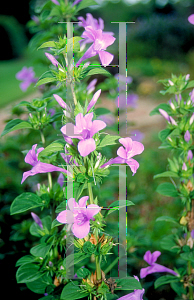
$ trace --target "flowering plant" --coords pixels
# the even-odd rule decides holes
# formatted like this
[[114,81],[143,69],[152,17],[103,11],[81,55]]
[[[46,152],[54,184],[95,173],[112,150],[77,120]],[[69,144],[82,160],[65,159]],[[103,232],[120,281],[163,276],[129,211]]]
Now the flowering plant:
[[[28,149],[24,151],[26,155],[24,161],[32,167],[23,173],[22,184],[30,181],[34,176],[47,174],[47,180],[43,183],[39,183],[35,192],[24,192],[14,199],[10,209],[12,215],[30,212],[33,222],[30,228],[30,233],[37,238],[36,244],[30,249],[30,253],[20,258],[16,264],[18,268],[16,278],[18,283],[25,283],[30,290],[38,294],[44,294],[44,299],[52,300],[63,299],[69,300],[85,298],[90,299],[113,299],[119,296],[123,299],[142,299],[144,291],[137,277],[129,276],[114,278],[110,277],[110,269],[106,271],[106,264],[116,245],[115,240],[105,229],[105,216],[118,209],[133,205],[131,201],[124,199],[113,202],[104,210],[100,201],[100,193],[96,192],[96,187],[100,190],[103,179],[109,175],[111,165],[116,164],[122,167],[123,164],[129,166],[134,176],[140,164],[132,157],[140,154],[145,150],[142,143],[134,141],[129,137],[107,134],[104,130],[107,126],[106,122],[99,118],[95,105],[102,94],[100,88],[91,96],[95,89],[96,77],[87,85],[86,80],[97,73],[111,78],[111,74],[102,67],[109,65],[115,56],[105,50],[116,41],[112,33],[103,31],[104,27],[103,19],[95,20],[90,13],[85,20],[81,16],[77,31],[84,26],[82,37],[71,35],[74,17],[80,10],[94,4],[93,0],[72,1],[54,0],[47,0],[44,4],[37,7],[30,26],[36,34],[30,45],[35,48],[45,49],[45,60],[49,67],[49,71],[45,72],[35,83],[42,95],[31,102],[22,101],[19,105],[26,107],[28,114],[28,120],[15,119],[8,122],[1,136],[18,129],[35,130],[39,135],[39,139]],[[33,70],[25,68],[15,76],[23,82],[22,89],[35,81]],[[117,157],[109,160],[103,152],[108,147],[118,143],[122,144],[117,151]],[[98,55],[102,65],[88,62],[81,62]],[[51,141],[50,136],[51,128],[55,130],[55,139]],[[67,36],[62,26],[60,22],[67,22]],[[90,43],[90,47],[85,52],[84,47]],[[55,176],[57,172],[59,176],[57,181]],[[43,35],[42,28],[46,28]],[[56,139],[57,134],[60,138]]]

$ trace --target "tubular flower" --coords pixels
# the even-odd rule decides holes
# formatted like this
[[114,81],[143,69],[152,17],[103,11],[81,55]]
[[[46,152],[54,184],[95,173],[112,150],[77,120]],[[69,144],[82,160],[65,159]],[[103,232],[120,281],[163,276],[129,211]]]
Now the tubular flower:
[[103,121],[97,120],[95,120],[92,123],[93,113],[86,114],[84,117],[82,113],[80,113],[75,117],[76,125],[69,123],[68,123],[64,126],[61,128],[61,132],[65,135],[67,135],[71,138],[76,138],[81,140],[78,143],[78,150],[81,156],[85,157],[86,156],[95,150],[96,148],[95,140],[93,138],[94,134],[98,132],[106,127],[106,125]]
[[115,40],[115,38],[111,35],[107,33],[103,33],[101,29],[95,30],[90,26],[86,26],[83,35],[83,37],[88,39],[89,38],[93,43],[85,53],[81,59],[77,62],[76,66],[79,66],[81,62],[85,60],[98,54],[101,62],[103,66],[105,66],[109,65],[112,61],[114,57],[111,53],[105,51],[107,47],[113,44]]
[[94,79],[88,84],[87,89],[87,94],[89,94],[93,92],[95,88],[96,82],[97,84],[97,79],[96,78]]
[[89,111],[96,103],[101,93],[101,89],[97,91],[94,95],[92,99],[88,105],[87,110],[88,113]]
[[31,215],[35,222],[43,229],[42,221],[40,219],[35,213],[31,212]]
[[39,173],[46,173],[56,171],[62,172],[67,174],[72,177],[71,173],[62,168],[46,163],[44,163],[38,160],[38,156],[40,152],[44,150],[44,148],[42,147],[37,150],[37,154],[36,151],[35,152],[37,145],[38,144],[36,144],[32,146],[32,148],[27,154],[25,158],[25,162],[33,166],[33,168],[29,171],[23,173],[21,184],[30,176],[33,176]]
[[57,217],[57,221],[61,223],[68,224],[72,224],[71,229],[74,235],[78,238],[83,238],[87,236],[90,230],[90,220],[94,220],[94,215],[96,215],[101,209],[98,205],[92,204],[91,204],[86,207],[86,201],[90,198],[87,196],[83,196],[85,197],[80,198],[79,202],[77,203],[74,198],[70,198],[68,201],[68,206],[70,210],[65,210],[59,213]]
[[150,274],[157,272],[167,272],[172,274],[176,276],[178,276],[178,274],[174,271],[159,264],[155,263],[157,259],[161,254],[161,252],[159,251],[155,251],[152,255],[150,251],[147,251],[144,256],[144,260],[151,266],[144,268],[142,268],[140,272],[140,277],[143,278]]
[[60,64],[55,58],[52,54],[45,52],[46,57],[50,60],[53,65],[57,67],[62,65],[60,65]]
[[118,157],[110,159],[109,161],[101,166],[101,168],[103,168],[109,165],[114,164],[120,164],[127,163],[134,175],[139,167],[139,163],[135,160],[131,158],[134,156],[140,154],[144,151],[144,147],[142,143],[136,141],[132,141],[132,139],[128,137],[127,138],[123,138],[119,139],[119,142],[125,147],[122,147],[122,146],[118,148],[117,153]]

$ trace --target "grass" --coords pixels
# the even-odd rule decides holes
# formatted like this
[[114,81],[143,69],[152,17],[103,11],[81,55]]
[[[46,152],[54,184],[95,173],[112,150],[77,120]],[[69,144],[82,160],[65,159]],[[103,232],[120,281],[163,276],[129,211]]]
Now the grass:
[[24,97],[29,94],[34,92],[35,90],[34,86],[32,85],[28,88],[26,92],[22,91],[19,86],[20,82],[15,78],[15,74],[21,70],[24,66],[31,67],[29,66],[34,66],[34,70],[36,75],[36,77],[41,77],[39,76],[47,70],[48,70],[42,62],[44,58],[43,54],[37,52],[32,54],[31,56],[28,52],[24,57],[17,59],[15,59],[7,61],[0,61],[0,108],[4,107],[12,102]]

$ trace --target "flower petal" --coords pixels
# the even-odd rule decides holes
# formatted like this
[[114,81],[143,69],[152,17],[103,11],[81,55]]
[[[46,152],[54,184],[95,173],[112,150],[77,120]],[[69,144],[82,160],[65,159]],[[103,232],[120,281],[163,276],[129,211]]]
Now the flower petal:
[[102,39],[104,46],[103,50],[104,49],[105,51],[107,47],[113,44],[116,39],[116,38],[111,35],[107,33],[103,33],[102,35]]
[[61,212],[60,212],[56,219],[57,219],[58,222],[66,224],[66,223],[68,224],[72,224],[74,222],[74,218],[73,213],[69,210],[65,210]]
[[95,105],[101,93],[101,89],[97,91],[94,95],[87,108],[87,112]]
[[126,148],[127,152],[132,150],[133,144],[133,142],[131,138],[127,137],[125,138],[123,138],[119,139],[119,142]]
[[93,137],[93,135],[106,127],[106,123],[100,120],[94,120],[92,124],[92,126],[90,130],[90,137]]
[[117,158],[112,158],[107,162],[100,167],[101,168],[103,168],[109,165],[116,164],[120,164],[125,163],[125,159],[124,159],[120,157],[115,157]]
[[136,155],[141,154],[144,150],[144,145],[142,143],[135,141],[133,141],[132,148],[132,150],[128,152],[127,157],[130,158]]
[[31,151],[30,149],[29,151],[25,157],[24,161],[29,164],[33,166],[35,166],[37,164],[38,160],[36,154],[36,150],[35,152],[37,145],[38,144],[34,144],[32,147]]
[[83,238],[87,236],[90,230],[90,223],[91,222],[87,221],[81,225],[79,225],[76,223],[73,224],[72,229],[73,234],[78,238]]
[[92,44],[85,53],[79,60],[76,65],[77,66],[79,66],[81,62],[87,59],[96,55],[97,53],[94,49],[93,44]]
[[123,148],[125,147],[120,146],[122,147],[119,147],[117,151],[117,155],[122,158],[127,159],[127,151]]
[[70,111],[71,111],[71,110],[68,105],[64,102],[62,98],[56,94],[53,94],[53,95],[55,99],[61,107]]
[[75,208],[79,208],[79,206],[77,202],[76,202],[74,198],[69,198],[68,201],[68,206],[71,212],[74,212]]
[[101,209],[101,207],[98,207],[100,206],[93,204],[91,204],[87,206],[87,212],[86,212],[88,219],[93,219],[93,216],[97,214]]
[[127,163],[133,173],[133,175],[134,175],[139,167],[139,164],[136,160],[132,159],[127,159],[125,162]]
[[193,14],[189,16],[188,19],[189,22],[194,25],[194,14]]
[[84,157],[91,153],[92,152],[96,149],[96,145],[94,139],[92,138],[88,138],[90,139],[87,139],[79,141],[78,146],[78,150],[81,156]]
[[102,50],[99,51],[97,51],[98,54],[101,62],[103,66],[105,66],[109,65],[112,61],[114,57],[115,56],[110,53]]
[[86,206],[86,202],[89,198],[89,196],[85,196],[81,198],[80,197],[78,204],[79,202],[79,207],[82,208],[84,208],[85,210]]

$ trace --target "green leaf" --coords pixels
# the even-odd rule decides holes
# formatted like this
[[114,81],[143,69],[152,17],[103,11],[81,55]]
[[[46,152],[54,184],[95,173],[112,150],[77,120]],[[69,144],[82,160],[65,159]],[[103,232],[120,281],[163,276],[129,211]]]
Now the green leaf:
[[155,289],[162,285],[174,282],[179,282],[180,280],[181,279],[177,277],[172,275],[167,275],[163,276],[157,279],[154,284]]
[[61,202],[57,207],[55,211],[56,213],[60,213],[61,211],[66,210],[66,199],[65,201]]
[[85,268],[80,267],[82,268],[78,269],[77,273],[76,271],[77,276],[81,278],[85,278],[89,276],[90,275],[92,274],[90,272],[87,268],[83,267]]
[[89,241],[85,242],[83,246],[83,250],[86,254],[90,254],[90,255],[96,252],[96,246]]
[[63,264],[63,266],[67,269],[74,265],[75,264],[76,264],[84,260],[85,259],[90,258],[88,257],[92,256],[84,253],[74,253],[69,255],[64,259]]
[[115,289],[116,290],[127,290],[142,289],[140,282],[133,277],[125,277],[127,278],[117,279],[116,278],[117,286]]
[[109,77],[111,76],[111,73],[110,73],[106,70],[102,68],[97,68],[97,67],[92,69],[88,72],[87,72],[86,76],[90,76],[94,75],[99,74]]
[[51,225],[51,227],[52,229],[57,226],[63,225],[63,224],[59,222],[55,219],[55,221],[54,219]]
[[11,205],[10,209],[10,213],[11,215],[24,212],[30,209],[32,209],[38,207],[44,206],[44,202],[40,197],[33,193],[25,192],[27,193],[23,193],[14,199],[13,203]]
[[194,88],[194,80],[192,80],[187,84],[186,88]]
[[36,86],[40,86],[40,85],[55,81],[56,81],[56,79],[53,75],[52,72],[48,71],[46,71],[46,72],[42,74],[38,81],[37,80]]
[[120,210],[118,209],[121,208],[128,206],[135,205],[132,201],[126,200],[119,200],[115,201],[110,205],[107,207],[110,209],[107,214],[109,215],[110,214],[116,210]]
[[194,252],[184,252],[186,253],[181,253],[180,256],[181,258],[187,261],[189,261],[194,262]]
[[49,41],[44,43],[38,48],[38,50],[42,48],[47,48],[54,47],[55,49],[56,45],[54,41]]
[[182,294],[186,294],[186,289],[184,289],[183,284],[182,284],[179,282],[171,282],[170,285],[173,290],[174,290],[181,298]]
[[1,132],[1,137],[5,135],[10,132],[21,129],[33,129],[32,125],[29,122],[18,119],[14,119],[14,120],[9,121],[6,125],[2,133]]
[[[46,293],[45,292],[46,288],[51,285],[52,285],[52,278],[48,275],[44,274],[46,275],[44,275],[40,278],[32,282],[28,282],[27,285],[28,288],[35,293],[40,294]],[[53,285],[53,290],[55,286],[56,285]]]
[[108,134],[108,135],[105,136],[97,147],[97,149],[100,148],[104,147],[108,145],[112,145],[117,143],[115,141],[121,137],[119,136],[112,136]]
[[81,290],[79,286],[79,282],[75,281],[74,281],[65,285],[65,286],[62,291],[60,300],[61,299],[68,300],[74,300],[83,298],[88,296],[89,294],[88,292]]
[[30,255],[26,255],[22,257],[17,261],[15,266],[17,267],[21,265],[27,264],[28,262],[28,264],[34,261],[36,259],[32,256]]
[[160,114],[159,109],[163,109],[164,110],[169,114],[171,113],[171,109],[169,105],[165,103],[162,103],[160,104],[155,108],[151,111],[149,115],[152,116],[156,114]]
[[97,3],[93,0],[82,0],[80,4],[78,6],[76,12],[80,11],[80,10],[88,7],[92,5],[97,5]]
[[170,171],[165,171],[165,172],[158,174],[154,176],[154,179],[159,178],[166,177],[170,177],[179,178],[178,174],[174,172]]
[[179,196],[177,189],[175,188],[173,184],[169,183],[163,183],[161,184],[157,187],[156,192],[157,192],[162,195],[170,197],[175,197]]
[[169,135],[171,134],[172,130],[167,128],[168,129],[165,129],[159,132],[158,136],[161,141],[164,142]]
[[40,244],[38,245],[37,245],[30,249],[30,253],[35,256],[38,257],[40,257],[45,258],[50,249],[52,245],[53,244],[46,245],[48,244]]
[[161,221],[170,222],[177,225],[181,225],[173,218],[168,216],[162,216],[158,218],[157,217],[156,222]]
[[162,249],[170,251],[174,253],[178,253],[180,252],[180,248],[176,243],[174,239],[174,235],[173,234],[171,235],[165,236],[160,242],[160,244],[162,248]]
[[44,150],[39,153],[38,158],[39,159],[41,158],[39,157],[50,155],[56,152],[60,151],[64,151],[64,142],[59,140],[57,141],[56,141],[47,146]]
[[33,281],[39,279],[42,275],[43,277],[43,272],[42,274],[39,270],[39,266],[35,264],[24,264],[19,267],[16,273],[16,277],[17,283],[25,283]]

